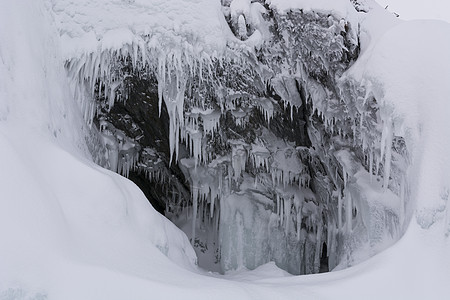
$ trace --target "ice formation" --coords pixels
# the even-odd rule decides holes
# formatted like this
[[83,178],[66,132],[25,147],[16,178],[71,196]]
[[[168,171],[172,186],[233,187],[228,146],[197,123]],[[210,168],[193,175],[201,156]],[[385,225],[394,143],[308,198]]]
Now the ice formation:
[[[201,229],[215,223],[210,230],[221,257],[221,266],[224,271],[243,267],[252,268],[273,260],[281,267],[295,274],[319,273],[322,258],[326,257],[329,269],[354,263],[347,252],[367,244],[374,244],[371,228],[389,219],[388,231],[392,241],[398,239],[405,217],[405,180],[407,165],[392,159],[393,127],[388,108],[380,105],[369,88],[342,76],[359,54],[357,13],[348,4],[332,14],[325,13],[320,3],[310,9],[285,11],[283,1],[272,1],[265,7],[258,2],[235,0],[223,3],[223,11],[230,28],[213,33],[229,44],[213,43],[213,48],[203,49],[195,37],[184,39],[172,34],[162,35],[141,29],[139,33],[123,32],[124,39],[118,44],[109,42],[108,34],[119,34],[113,30],[100,33],[99,47],[68,57],[66,67],[87,122],[91,124],[98,108],[111,109],[115,101],[127,101],[127,79],[145,76],[156,77],[160,112],[163,102],[169,114],[169,131],[170,163],[181,165],[190,184],[191,202],[182,204],[176,216],[191,219],[190,237],[193,243]],[[148,173],[151,180],[160,180],[162,172],[139,163],[140,145],[102,120],[99,129],[105,147],[110,169],[126,176],[135,168]],[[270,128],[289,125],[274,125],[272,120],[287,113],[291,122],[298,121],[301,112],[308,115],[305,120],[311,145],[288,141],[270,133]],[[366,194],[374,194],[379,187],[378,178],[382,178],[381,185],[396,203],[402,201],[395,209],[372,206]],[[251,140],[243,137],[258,111],[265,122],[258,124],[259,138]],[[54,9],[61,20],[63,34],[70,27],[83,25],[65,17],[65,10]],[[219,154],[211,143],[219,137],[229,152]],[[227,113],[232,118],[236,129],[226,127]],[[264,220],[267,228],[260,233],[255,225]],[[188,158],[180,158],[180,146],[187,148]],[[265,244],[259,254],[252,255],[255,245]],[[173,195],[174,201],[169,207],[180,207],[179,199]],[[384,217],[374,218],[373,210],[377,210]],[[237,198],[246,203],[243,207],[236,204]],[[370,177],[369,183],[360,181],[361,177]],[[231,224],[238,227],[230,231]]]

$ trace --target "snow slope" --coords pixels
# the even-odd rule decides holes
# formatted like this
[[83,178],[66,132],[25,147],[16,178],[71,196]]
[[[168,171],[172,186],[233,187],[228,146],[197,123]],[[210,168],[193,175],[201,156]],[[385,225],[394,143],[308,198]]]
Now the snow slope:
[[[71,93],[63,65],[64,59],[73,54],[61,46],[48,3],[28,0],[10,2],[2,0],[0,16],[0,299],[223,299],[341,299],[398,299],[447,298],[450,275],[450,210],[448,206],[450,186],[450,133],[448,128],[450,65],[447,55],[450,49],[450,24],[436,21],[395,22],[374,35],[376,23],[368,18],[361,28],[367,34],[361,58],[344,76],[361,82],[386,105],[386,117],[393,121],[395,133],[405,134],[412,153],[412,166],[409,176],[414,204],[411,208],[412,219],[404,236],[397,244],[360,265],[342,271],[310,276],[287,276],[272,265],[264,266],[256,270],[222,277],[197,270],[193,263],[195,256],[184,234],[153,209],[135,185],[120,176],[99,168],[90,161],[84,140],[87,133],[79,108]],[[185,16],[199,15],[210,20],[219,13],[219,5],[212,1],[173,1],[165,7],[181,10],[191,8]],[[131,5],[140,13],[149,10],[150,1],[116,1],[110,6],[105,2],[83,1],[82,5],[99,5],[111,22],[119,22],[110,11]],[[193,18],[186,30],[213,30],[199,44],[211,45],[208,36],[216,36],[220,46],[221,36],[226,36],[215,21],[207,26]],[[147,19],[130,14],[125,20],[137,23],[118,23],[110,34],[125,29],[124,40]],[[86,47],[99,47],[92,36]],[[208,2],[206,13],[202,16],[200,7]],[[97,24],[103,38],[109,35]],[[91,21],[94,16],[80,14]],[[172,10],[161,10],[162,16]]]
[[383,7],[389,6],[386,8],[391,12],[399,14],[399,18],[406,20],[425,19],[435,19],[450,22],[450,7],[448,2],[444,0],[431,0],[426,2],[417,0],[377,0],[378,3]]

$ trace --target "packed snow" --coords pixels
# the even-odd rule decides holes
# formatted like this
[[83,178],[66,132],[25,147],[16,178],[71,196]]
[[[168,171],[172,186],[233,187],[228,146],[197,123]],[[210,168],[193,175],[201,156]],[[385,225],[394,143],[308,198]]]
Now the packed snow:
[[[170,116],[172,161],[178,161],[178,141],[187,140],[194,160],[181,160],[181,164],[191,173],[194,205],[204,205],[207,193],[216,201],[228,187],[223,176],[209,176],[216,168],[206,170],[207,153],[202,148],[197,125],[190,117],[193,113],[201,118],[206,132],[215,133],[220,116],[213,110],[184,112],[183,100],[186,79],[181,69],[197,74],[215,58],[228,56],[231,51],[250,51],[265,38],[264,22],[258,18],[261,7],[249,1],[234,0],[230,6],[231,16],[237,18],[240,39],[234,36],[227,24],[219,1],[143,0],[113,1],[26,0],[22,1],[1,1],[0,8],[0,299],[212,299],[314,299],[447,298],[450,275],[450,208],[450,134],[447,124],[450,107],[450,59],[450,24],[439,21],[400,21],[370,0],[363,1],[370,9],[368,13],[357,12],[348,1],[268,1],[282,13],[290,9],[302,9],[333,14],[360,24],[361,54],[357,61],[337,79],[341,84],[358,82],[366,93],[357,99],[362,106],[375,97],[380,106],[381,130],[379,145],[367,145],[370,172],[352,163],[351,154],[343,150],[336,155],[344,168],[345,195],[339,194],[339,232],[353,232],[352,209],[355,204],[364,214],[371,241],[381,241],[372,248],[357,248],[347,260],[361,263],[347,269],[307,276],[291,276],[270,262],[251,271],[244,268],[223,275],[198,269],[196,255],[186,235],[153,209],[141,191],[127,179],[95,164],[88,145],[93,140],[91,119],[94,112],[88,97],[94,81],[103,80],[113,106],[120,78],[111,76],[111,69],[97,69],[97,63],[111,67],[111,53],[119,53],[156,69],[161,101],[165,101]],[[227,180],[242,176],[248,156],[258,168],[272,172],[271,180],[280,187],[296,184],[304,192],[277,201],[277,219],[265,214],[266,199],[256,193],[232,194],[219,205],[234,226],[221,233],[222,239],[236,239],[235,245],[242,251],[231,250],[229,265],[242,266],[246,254],[263,248],[250,243],[258,240],[258,236],[241,237],[257,226],[241,216],[247,211],[260,215],[256,220],[289,224],[287,206],[314,215],[315,206],[305,196],[312,198],[302,166],[285,159],[293,149],[287,144],[277,151],[254,143],[248,150],[236,140],[231,157],[217,158],[210,166],[229,161],[232,166]],[[410,167],[397,188],[400,198],[388,188],[395,156],[390,146],[396,136],[403,136],[410,153]],[[100,133],[111,154],[108,158],[114,170],[125,175],[132,164],[120,167],[118,152],[133,149],[132,141],[125,141],[117,148],[119,133],[105,123]],[[400,229],[387,223],[383,229],[376,226],[376,213],[387,217],[386,210],[401,216]],[[258,105],[268,123],[273,117],[273,104],[265,98]],[[296,98],[283,83],[290,105],[295,105]],[[187,227],[195,234],[197,227],[195,216]],[[384,167],[382,177],[372,173],[381,163]],[[259,183],[243,179],[248,191]],[[356,200],[361,191],[369,191],[357,205]],[[269,166],[268,156],[274,152],[275,162]],[[213,204],[209,206],[211,217],[217,216]],[[245,197],[255,197],[251,208]],[[218,186],[211,192],[201,185]],[[235,111],[236,123],[244,116]],[[324,106],[317,101],[318,115]],[[382,151],[374,155],[371,146]],[[317,241],[323,240],[317,228]],[[327,92],[318,89],[317,96]]]

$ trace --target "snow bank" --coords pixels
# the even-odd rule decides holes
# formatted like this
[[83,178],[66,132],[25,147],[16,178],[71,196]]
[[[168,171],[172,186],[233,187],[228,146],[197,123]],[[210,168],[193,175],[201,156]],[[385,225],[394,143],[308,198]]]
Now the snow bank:
[[[28,1],[5,5],[0,13],[0,105],[1,109],[0,134],[0,238],[0,298],[13,299],[22,297],[34,291],[39,294],[55,299],[68,299],[68,295],[58,295],[58,291],[72,294],[73,299],[77,299],[75,286],[66,286],[73,280],[88,285],[98,277],[92,269],[113,274],[121,271],[135,277],[145,277],[149,270],[162,268],[159,263],[175,266],[168,258],[187,268],[194,268],[196,257],[185,235],[166,219],[153,209],[141,191],[131,182],[114,173],[99,168],[91,162],[86,145],[87,130],[79,109],[70,92],[57,34],[46,9],[40,2]],[[76,280],[80,269],[84,279]],[[90,272],[92,278],[84,278]]]
[[[408,148],[413,149],[413,168],[411,176],[415,198],[417,198],[415,219],[422,227],[427,228],[438,222],[448,229],[448,199],[450,161],[445,153],[450,153],[450,137],[448,131],[448,113],[450,109],[450,89],[448,83],[450,76],[450,61],[445,57],[450,50],[450,43],[444,37],[450,35],[450,27],[446,22],[432,21],[411,21],[400,24],[384,34],[376,44],[362,56],[349,72],[348,76],[362,80],[365,84],[368,94],[373,94],[390,113],[390,118],[394,125],[394,135],[407,137]],[[444,233],[449,231],[445,228]]]

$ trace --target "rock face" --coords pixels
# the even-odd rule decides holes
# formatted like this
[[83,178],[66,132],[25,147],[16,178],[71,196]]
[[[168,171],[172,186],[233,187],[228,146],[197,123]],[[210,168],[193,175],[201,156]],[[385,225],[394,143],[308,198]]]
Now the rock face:
[[[358,57],[359,47],[357,32],[351,23],[327,14],[297,10],[280,13],[265,3],[235,0],[223,2],[225,17],[233,33],[242,41],[252,41],[257,36],[265,35],[263,42],[255,46],[251,52],[234,56],[213,59],[205,70],[201,65],[197,71],[184,71],[173,65],[167,69],[137,62],[143,57],[132,57],[137,51],[129,51],[127,55],[107,54],[116,59],[109,63],[109,74],[94,83],[97,112],[93,129],[102,147],[93,147],[93,153],[99,163],[130,178],[141,188],[155,207],[186,232],[198,254],[200,266],[222,272],[246,267],[252,269],[271,261],[293,274],[311,274],[330,270],[339,265],[351,265],[348,254],[366,244],[376,243],[387,235],[398,236],[399,216],[397,211],[374,205],[364,193],[370,189],[373,196],[380,186],[372,177],[382,176],[384,190],[390,189],[391,197],[404,197],[405,187],[401,184],[405,167],[400,152],[392,149],[393,135],[376,125],[383,122],[375,97],[369,97],[362,106],[355,100],[367,96],[358,84],[341,79],[342,75]],[[386,229],[379,229],[379,222],[391,223]],[[69,72],[81,63],[68,64]]]

